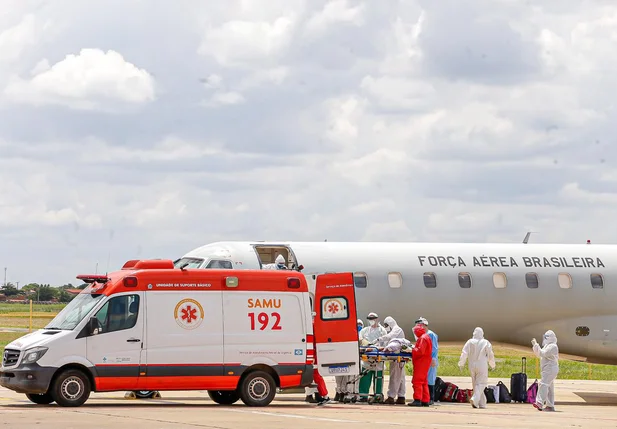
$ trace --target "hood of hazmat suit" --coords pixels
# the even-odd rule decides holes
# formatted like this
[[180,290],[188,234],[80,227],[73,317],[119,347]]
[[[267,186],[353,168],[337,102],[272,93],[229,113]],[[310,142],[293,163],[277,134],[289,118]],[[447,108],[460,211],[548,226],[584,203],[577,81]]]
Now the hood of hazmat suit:
[[391,340],[397,338],[405,338],[405,334],[403,330],[392,317],[389,316],[384,319],[384,325],[386,325],[386,330],[388,333],[382,336],[379,340],[380,344],[387,344]]
[[285,262],[286,262],[284,257],[283,256],[279,254],[276,258],[275,260],[276,268],[279,269],[285,269],[287,268]]

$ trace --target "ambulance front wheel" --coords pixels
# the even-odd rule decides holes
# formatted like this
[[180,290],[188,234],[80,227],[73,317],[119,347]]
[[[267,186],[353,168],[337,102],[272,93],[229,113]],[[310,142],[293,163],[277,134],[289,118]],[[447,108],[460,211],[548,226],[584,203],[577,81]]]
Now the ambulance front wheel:
[[266,406],[272,402],[276,393],[276,385],[272,376],[266,372],[257,370],[249,373],[242,380],[239,387],[240,398],[245,405],[258,407],[261,406]]
[[69,369],[63,371],[55,377],[50,390],[51,396],[58,405],[64,407],[74,407],[81,406],[89,398],[91,391],[91,384],[89,378],[81,370],[73,369]]
[[208,394],[211,399],[218,404],[223,405],[229,405],[233,404],[239,400],[240,398],[236,391],[226,391],[212,390],[208,390]]
[[142,399],[148,399],[154,397],[154,396],[156,393],[156,391],[133,391],[133,392],[137,398]]

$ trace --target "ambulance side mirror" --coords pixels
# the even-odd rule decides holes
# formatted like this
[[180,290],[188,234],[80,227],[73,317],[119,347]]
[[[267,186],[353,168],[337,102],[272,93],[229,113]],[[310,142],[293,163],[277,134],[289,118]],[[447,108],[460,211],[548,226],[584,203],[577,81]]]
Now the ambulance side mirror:
[[88,328],[89,335],[96,335],[99,333],[99,329],[100,325],[98,319],[95,317],[93,317],[89,319]]

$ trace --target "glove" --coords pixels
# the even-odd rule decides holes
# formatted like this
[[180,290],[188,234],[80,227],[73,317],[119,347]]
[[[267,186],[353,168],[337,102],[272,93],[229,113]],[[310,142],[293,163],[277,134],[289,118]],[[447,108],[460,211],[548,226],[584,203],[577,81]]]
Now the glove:
[[459,368],[461,372],[463,371],[464,367],[464,365],[459,365]]
[[536,339],[534,337],[531,342],[532,346],[534,346],[538,344]]
[[432,359],[431,363],[431,367],[435,367],[437,366],[437,362],[436,359]]
[[492,370],[496,369],[495,368],[495,365],[494,365],[489,368]]

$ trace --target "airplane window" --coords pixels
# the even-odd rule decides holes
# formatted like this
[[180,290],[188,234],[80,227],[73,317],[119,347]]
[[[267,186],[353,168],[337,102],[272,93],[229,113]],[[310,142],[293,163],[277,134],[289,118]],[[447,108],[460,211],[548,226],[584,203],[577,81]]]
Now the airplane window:
[[458,274],[459,287],[464,288],[471,288],[472,281],[471,276],[469,273],[463,272]]
[[206,268],[211,269],[233,269],[233,267],[231,261],[221,260],[213,260],[208,263],[208,264]]
[[424,275],[424,283],[426,288],[436,288],[436,277],[434,273],[430,272],[425,272]]
[[495,288],[506,288],[507,284],[507,278],[505,273],[494,273],[493,276],[493,281]]
[[537,274],[532,272],[528,273],[526,273],[525,277],[526,283],[528,288],[538,288],[539,283]]
[[572,280],[571,276],[567,273],[559,273],[558,277],[558,281],[560,288],[564,289],[568,289],[572,288]]
[[354,273],[354,283],[356,288],[366,288],[367,286],[367,277],[366,273],[359,272],[355,272],[357,273]]
[[590,277],[592,288],[597,289],[603,289],[603,278],[601,274],[591,274]]
[[391,288],[400,288],[402,285],[402,277],[401,273],[395,272],[390,272],[388,275],[388,281]]

